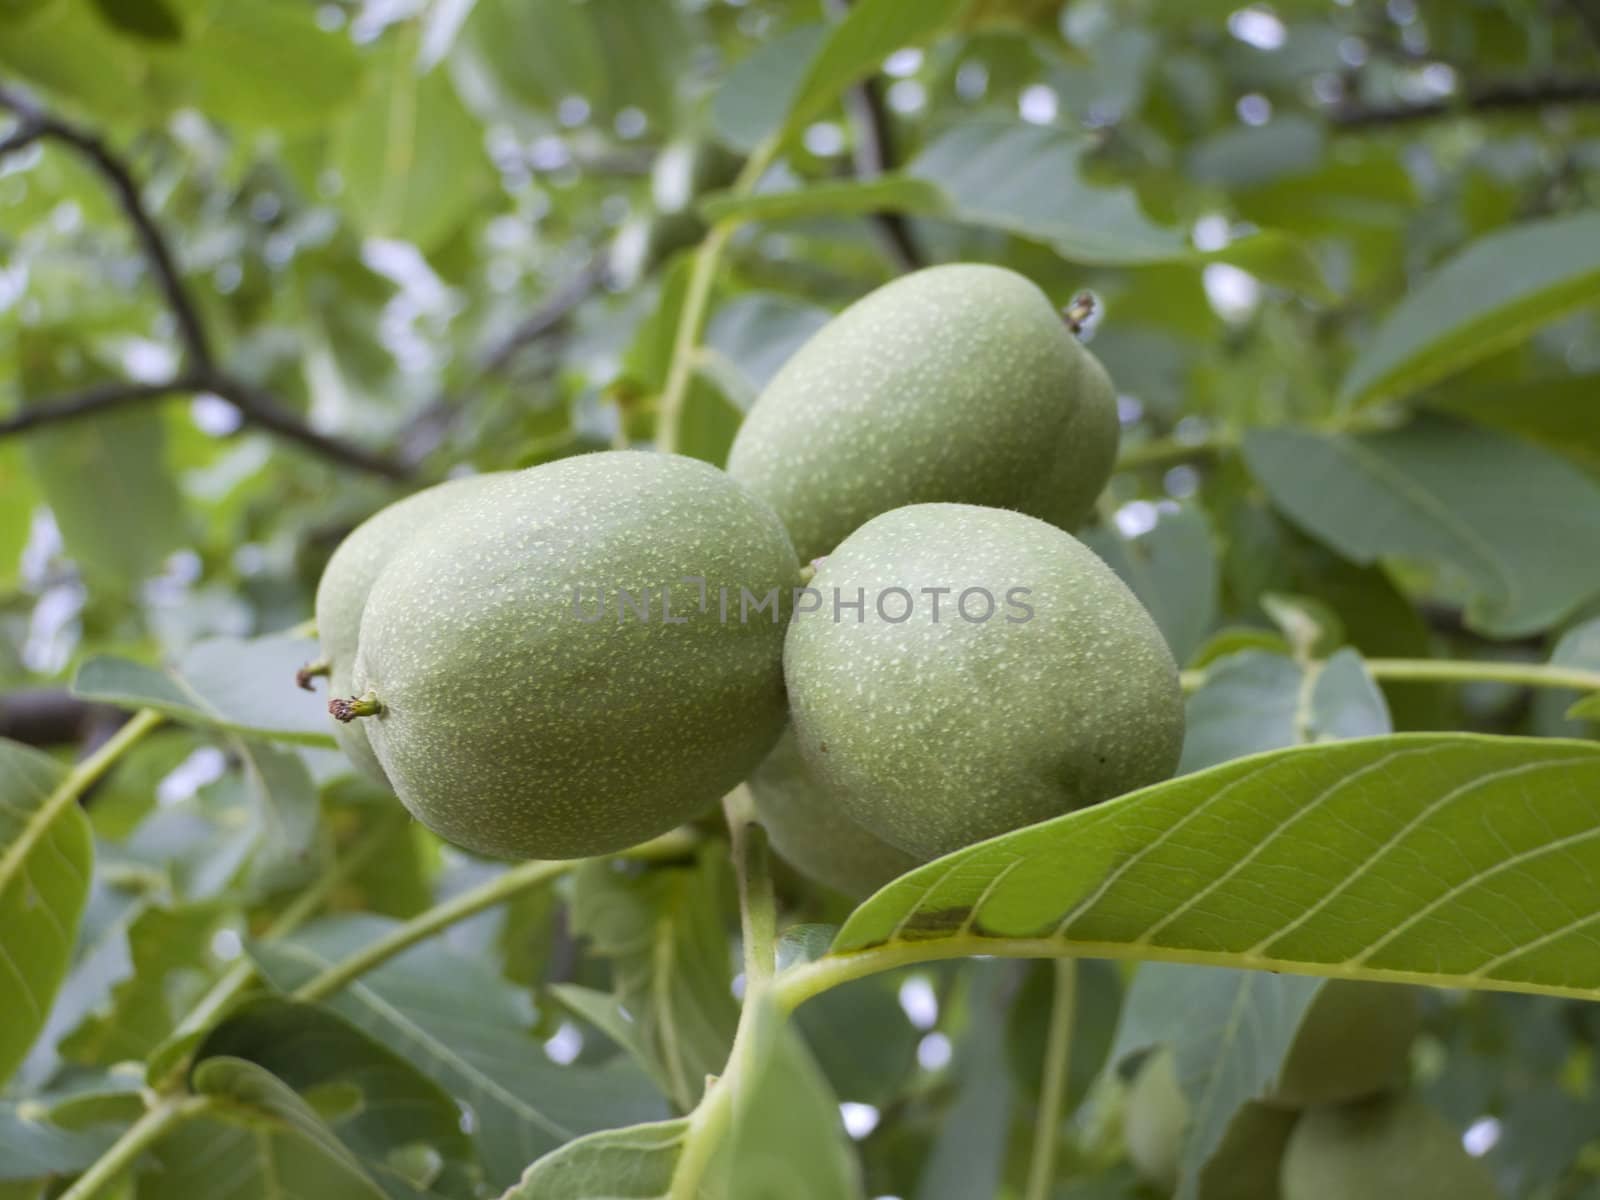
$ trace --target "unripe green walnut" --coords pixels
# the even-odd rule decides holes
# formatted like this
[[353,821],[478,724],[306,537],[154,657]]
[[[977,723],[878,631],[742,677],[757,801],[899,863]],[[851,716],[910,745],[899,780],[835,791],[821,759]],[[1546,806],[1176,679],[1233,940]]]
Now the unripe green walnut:
[[[606,452],[565,459],[506,477],[455,505],[397,552],[372,589],[362,621],[354,688],[375,751],[406,808],[436,833],[467,848],[500,857],[570,858],[612,852],[661,834],[698,812],[747,776],[777,740],[786,719],[780,660],[788,598],[799,577],[798,561],[777,516],[719,470],[696,460],[652,453]],[[741,587],[759,599],[774,591],[786,603],[739,620]],[[722,588],[733,598],[727,621],[719,613]]]
[[912,273],[876,290],[841,313],[795,353],[769,384],[746,418],[730,452],[728,471],[776,508],[804,561],[826,554],[868,519],[898,507],[923,502],[950,501],[1017,509],[1070,530],[1087,516],[1113,469],[1118,439],[1115,395],[1108,377],[1039,288],[1017,273],[990,265],[943,265]]
[[1302,1114],[1286,1148],[1281,1175],[1282,1199],[1288,1200],[1495,1200],[1498,1192],[1485,1166],[1465,1152],[1459,1134],[1416,1096],[1403,1094],[1380,1096],[1357,1104],[1311,1109]]
[[1421,1024],[1416,989],[1403,985],[1331,979],[1322,986],[1304,1015],[1277,1079],[1262,1100],[1271,1105],[1298,1108],[1349,1101],[1390,1089],[1405,1080],[1410,1046]]
[[851,898],[865,898],[893,879],[921,865],[921,860],[888,844],[852,820],[840,802],[807,771],[792,734],[788,731],[748,781],[757,813],[775,852],[804,875]]
[[[796,739],[807,766],[861,826],[916,857],[928,858],[1170,777],[1178,761],[1185,726],[1177,669],[1158,628],[1131,592],[1091,550],[1055,526],[1019,513],[967,505],[927,504],[901,508],[868,521],[822,562],[812,584],[822,597],[822,611],[796,613],[785,645],[785,671]],[[864,601],[860,614],[834,603]]]
[[[353,665],[357,654],[360,620],[372,585],[395,551],[434,517],[499,475],[475,475],[449,480],[405,497],[374,514],[349,534],[330,557],[319,582],[315,599],[315,613],[322,658],[320,670],[328,676],[330,697],[351,695]],[[370,745],[364,723],[334,723],[334,735],[352,762],[366,775],[379,783],[389,783]]]
[[[1168,1192],[1177,1189],[1184,1143],[1191,1125],[1191,1107],[1180,1086],[1174,1053],[1163,1047],[1146,1056],[1129,1088],[1124,1119],[1124,1139],[1131,1162],[1141,1179]],[[1281,1162],[1297,1117],[1295,1113],[1250,1102],[1236,1111],[1222,1140],[1200,1173],[1198,1200],[1277,1200]]]

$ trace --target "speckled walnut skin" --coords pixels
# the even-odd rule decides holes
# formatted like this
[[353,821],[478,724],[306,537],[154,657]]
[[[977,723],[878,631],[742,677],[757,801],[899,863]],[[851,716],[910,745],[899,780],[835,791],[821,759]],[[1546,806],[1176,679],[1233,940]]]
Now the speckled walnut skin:
[[[352,673],[357,651],[361,617],[373,583],[396,550],[452,504],[498,476],[480,475],[446,481],[401,499],[378,512],[351,532],[340,544],[326,566],[317,588],[315,607],[318,635],[327,670],[329,699],[342,699],[352,697]],[[359,720],[336,723],[332,730],[346,754],[365,775],[387,786],[388,781],[370,744],[365,723]]]
[[[781,659],[789,592],[798,582],[799,564],[777,515],[722,472],[694,459],[640,452],[606,452],[564,459],[512,475],[453,506],[394,556],[374,586],[363,617],[353,691],[374,691],[383,711],[364,722],[378,757],[406,808],[441,836],[471,850],[503,858],[572,858],[616,851],[659,835],[701,811],[750,773],[776,741],[786,720]],[[737,620],[739,588],[761,595],[776,588],[786,601],[778,623],[765,613]],[[650,619],[619,618],[614,596],[621,589],[652,591]],[[591,616],[599,593],[609,598],[607,615],[589,624],[573,613],[577,587]],[[660,588],[670,586],[675,625],[660,621]],[[719,618],[718,590],[730,587],[735,609],[726,624]],[[699,590],[685,576],[707,579],[708,609],[698,611]]]
[[1105,372],[1037,286],[1016,272],[986,265],[946,265],[909,274],[869,294],[825,326],[786,363],[753,406],[732,447],[727,470],[773,506],[788,527],[803,562],[828,553],[865,520],[913,502],[950,501],[1017,509],[1071,531],[1087,517],[1114,467],[1119,436],[1114,390]]
[[[1025,514],[970,505],[928,504],[898,509],[867,522],[823,561],[811,585],[823,594],[829,611],[796,616],[786,641],[785,670],[797,743],[809,769],[838,795],[857,823],[913,856],[928,858],[1169,778],[1177,766],[1185,727],[1177,668],[1159,630],[1133,594],[1093,552],[1064,531]],[[918,605],[911,619],[893,624],[874,610],[874,598],[893,586],[911,591]],[[984,587],[996,600],[995,615],[987,621],[965,621],[957,611],[961,591]],[[832,620],[835,589],[848,601],[865,592],[866,619]],[[949,588],[936,624],[923,588]],[[1017,587],[1027,588],[1031,620],[1005,598]],[[896,596],[887,603],[890,616],[901,616],[905,602]],[[977,617],[986,607],[975,594],[968,610]]]

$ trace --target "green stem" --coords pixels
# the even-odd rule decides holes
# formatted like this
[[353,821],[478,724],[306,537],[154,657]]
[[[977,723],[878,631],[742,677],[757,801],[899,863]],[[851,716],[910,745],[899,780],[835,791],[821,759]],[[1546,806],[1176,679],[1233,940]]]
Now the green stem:
[[723,803],[737,871],[741,902],[741,926],[747,989],[769,985],[775,971],[776,929],[776,906],[765,830],[756,822],[753,804],[748,788],[742,785],[725,796]]
[[[1375,658],[1364,662],[1373,679],[1400,682],[1494,682],[1528,687],[1600,691],[1600,671],[1571,668],[1539,663],[1492,662],[1480,660],[1414,659],[1393,659]],[[1206,669],[1182,672],[1184,690],[1193,691],[1205,682]]]
[[143,1152],[174,1126],[200,1113],[212,1104],[210,1097],[172,1096],[157,1101],[65,1192],[58,1200],[89,1200],[130,1167]]
[[747,788],[739,787],[725,797],[724,808],[730,830],[740,896],[746,984],[739,1023],[724,1074],[711,1082],[691,1118],[665,1200],[700,1200],[703,1179],[732,1120],[738,1073],[749,1052],[749,1042],[760,1000],[774,987],[776,931],[776,904],[766,851],[764,831],[753,820],[753,806]]
[[968,934],[926,941],[892,942],[866,949],[829,955],[785,971],[772,987],[773,1000],[781,1013],[789,1013],[817,995],[856,980],[905,966],[975,957],[1018,959],[1052,959],[1066,956],[1137,962],[1166,962],[1262,971],[1308,977],[1385,982],[1600,1001],[1600,988],[1559,984],[1536,984],[1491,977],[1431,971],[1405,971],[1339,962],[1313,962],[1237,952],[1196,950],[1132,942],[1069,941],[1050,938],[1007,938]]
[[[733,1105],[733,1090],[730,1082],[735,1060],[739,1052],[739,1038],[736,1034],[735,1047],[729,1061],[729,1070],[721,1079],[713,1082],[692,1115],[684,1137],[682,1151],[673,1173],[665,1200],[701,1200],[701,1186],[712,1159],[732,1121]],[[740,1033],[745,1029],[741,1020]]]
[[578,865],[577,861],[535,861],[522,864],[411,919],[349,957],[329,967],[293,992],[293,999],[305,1002],[320,1001],[338,992],[354,980],[446,928],[558,877]]
[[1600,690],[1600,672],[1538,663],[1501,663],[1476,660],[1370,659],[1366,665],[1375,679],[1396,681],[1473,682],[1495,682],[1532,687],[1580,690]]
[[[672,357],[658,412],[656,442],[658,451],[676,454],[679,444],[683,414],[691,383],[699,339],[705,323],[712,289],[722,254],[733,234],[742,222],[737,218],[728,218],[716,223],[709,231],[696,251],[674,338]],[[780,146],[778,140],[770,137],[752,153],[730,191],[741,196],[750,192],[776,156]]]
[[74,767],[25,823],[21,835],[0,856],[0,879],[11,879],[39,840],[64,810],[76,802],[90,786],[102,777],[121,756],[162,722],[163,716],[150,708],[138,712],[98,749]]
[[1054,1180],[1058,1133],[1064,1110],[1070,1070],[1072,1033],[1075,1017],[1077,972],[1075,958],[1060,958],[1055,964],[1053,998],[1039,1108],[1036,1122],[1028,1180],[1023,1200],[1048,1200]]

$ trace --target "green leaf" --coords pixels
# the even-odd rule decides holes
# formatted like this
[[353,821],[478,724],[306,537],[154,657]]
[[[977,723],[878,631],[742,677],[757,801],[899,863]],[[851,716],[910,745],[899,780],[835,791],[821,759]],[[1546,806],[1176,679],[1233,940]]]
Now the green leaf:
[[761,1196],[791,1198],[827,1197],[831,1200],[855,1200],[863,1195],[860,1169],[842,1123],[838,1102],[795,1030],[784,1021],[768,996],[754,998],[755,1012],[746,1015],[747,1028],[741,1032],[739,1048],[728,1068],[728,1084],[734,1088],[732,1123],[708,1170],[708,1182],[720,1183],[727,1200]]
[[783,127],[788,135],[818,117],[848,86],[875,70],[884,58],[899,48],[925,43],[954,21],[968,0],[920,0],[912,5],[900,0],[859,0],[839,23],[832,27],[799,83]]
[[[473,1136],[490,1185],[505,1188],[515,1181],[530,1161],[573,1138],[601,1128],[660,1118],[664,1110],[647,1078],[624,1059],[596,1067],[554,1064],[531,1034],[533,1015],[527,992],[503,981],[489,965],[454,953],[438,943],[424,943],[369,973],[323,1003],[381,1044],[411,1062],[473,1112]],[[255,945],[250,949],[265,977],[280,990],[288,992],[393,928],[397,923],[368,916],[323,918],[285,941]]]
[[930,181],[905,176],[890,175],[866,180],[824,181],[793,189],[752,193],[720,192],[706,196],[699,209],[708,220],[777,221],[832,216],[849,216],[888,212],[937,214],[945,205],[943,192]]
[[157,668],[106,655],[92,657],[81,666],[71,688],[77,696],[130,708],[153,708],[182,723],[310,745],[332,746],[331,722],[322,695],[302,690],[295,684],[295,671],[319,655],[315,641],[278,635],[253,639],[214,638],[195,643],[172,667]]
[[1311,684],[1308,732],[1313,740],[1339,740],[1378,736],[1392,732],[1393,727],[1384,697],[1359,654],[1349,647],[1338,651],[1317,670]]
[[1566,712],[1565,716],[1570,720],[1586,720],[1595,721],[1600,720],[1600,694],[1593,694],[1585,699],[1574,703]]
[[332,140],[330,163],[343,181],[341,202],[364,234],[410,241],[425,253],[438,248],[474,208],[489,183],[480,127],[459,99],[448,71],[440,66],[421,74],[416,67],[414,37],[395,37],[383,70],[374,73],[364,96],[346,113]]
[[271,997],[257,997],[240,1006],[207,1035],[194,1054],[198,1064],[219,1055],[254,1062],[307,1098],[348,1089],[349,1101],[338,1114],[324,1116],[332,1130],[373,1178],[401,1196],[424,1194],[396,1165],[422,1154],[436,1165],[430,1184],[441,1179],[465,1187],[469,1195],[476,1170],[471,1139],[462,1131],[459,1112],[449,1094],[406,1061],[330,1011]]
[[1112,524],[1098,526],[1084,533],[1083,540],[1114,569],[1154,618],[1179,664],[1188,662],[1206,639],[1216,621],[1219,585],[1217,556],[1206,517],[1198,507],[1189,505],[1159,512],[1155,527],[1135,538],[1125,538]]
[[1347,375],[1340,399],[1351,406],[1408,394],[1525,339],[1535,328],[1592,302],[1600,285],[1600,214],[1587,212],[1529,222],[1484,236],[1434,271],[1389,314]]
[[191,1074],[192,1090],[215,1101],[199,1117],[180,1124],[157,1143],[152,1152],[160,1167],[160,1194],[163,1200],[216,1200],[220,1181],[226,1181],[228,1200],[287,1200],[292,1197],[336,1197],[340,1200],[387,1200],[384,1193],[310,1106],[286,1084],[252,1061],[218,1056],[200,1063]]
[[1600,746],[1583,742],[1456,735],[1397,735],[1279,751],[1238,760],[998,838],[945,857],[894,882],[854,912],[829,957],[892,946],[899,961],[965,954],[1078,955],[1179,961],[1321,975],[1600,998],[1600,959],[1585,952],[1600,915],[1591,881],[1600,869]]
[[908,174],[937,185],[945,193],[948,214],[958,221],[1000,229],[1047,243],[1072,262],[1087,264],[1127,264],[1162,262],[1185,258],[1193,253],[1180,233],[1154,225],[1145,217],[1131,188],[1090,185],[1082,176],[1081,160],[1093,143],[1081,133],[1001,118],[982,118],[960,123],[933,140],[908,167]]
[[1006,1141],[1014,1107],[1014,1090],[1005,1058],[1005,1038],[1011,1004],[1011,980],[1001,964],[983,962],[966,971],[968,1023],[952,1068],[958,1090],[919,1176],[914,1200],[959,1200],[1000,1194],[1005,1166]]
[[107,1066],[127,1060],[141,1060],[163,1043],[212,981],[211,941],[225,913],[215,904],[196,904],[169,908],[151,904],[136,910],[122,928],[126,931],[109,944],[95,970],[89,989],[94,1008],[58,1046],[62,1058],[81,1064]]
[[634,1017],[639,1042],[645,1047],[676,1104],[687,1111],[698,1100],[706,1075],[719,1073],[728,1057],[739,1012],[733,997],[723,904],[727,886],[726,872],[717,859],[707,854],[696,868],[672,867],[639,871],[599,861],[585,864],[576,872],[570,918],[575,934],[588,939],[590,952],[611,961],[617,1001]]
[[831,319],[832,314],[826,309],[778,294],[758,292],[743,292],[715,311],[707,327],[706,346],[733,364],[746,380],[752,393],[761,391],[792,354]]
[[304,881],[318,866],[314,853],[321,814],[316,787],[304,762],[295,753],[261,742],[242,739],[236,742],[259,842],[250,862],[251,876],[260,892],[270,892]]
[[0,738],[0,931],[0,1011],[8,1015],[0,1023],[0,1083],[11,1076],[44,1026],[71,959],[90,884],[93,856],[88,822],[75,802],[48,813],[45,804],[67,774],[53,759],[19,744]]
[[1187,699],[1185,739],[1179,772],[1187,773],[1255,753],[1296,745],[1301,742],[1300,705],[1305,676],[1302,666],[1286,655],[1248,648],[1208,664],[1203,685]]
[[1195,1200],[1203,1167],[1222,1143],[1229,1126],[1243,1105],[1262,1094],[1278,1075],[1303,1018],[1325,981],[1309,978],[1157,962],[1143,965],[1135,976],[1114,1056],[1156,1045],[1170,1046],[1175,1055],[1179,1085],[1189,1104],[1190,1121],[1182,1149],[1177,1200]]
[[786,114],[791,110],[806,72],[829,30],[821,24],[806,24],[763,43],[727,73],[711,102],[712,126],[721,140],[734,149],[749,153],[783,124]]
[[1385,700],[1358,653],[1349,647],[1338,651],[1324,663],[1309,664],[1270,650],[1248,648],[1207,664],[1204,682],[1186,701],[1186,735],[1179,773],[1194,771],[1251,754],[1307,743],[1386,734],[1394,731]]
[[0,61],[22,78],[65,97],[100,116],[115,119],[144,118],[163,112],[166,105],[149,88],[149,61],[140,42],[119,35],[89,4],[54,1],[43,5],[25,20],[0,20]]
[[[1532,730],[1543,735],[1581,737],[1591,732],[1581,721],[1600,720],[1600,690],[1586,693],[1574,690],[1556,689],[1540,689],[1532,700]],[[1600,616],[1595,616],[1564,631],[1551,652],[1549,662],[1553,666],[1600,672]]]
[[835,1093],[842,1100],[875,1105],[887,1104],[896,1096],[915,1067],[917,1046],[923,1034],[906,1016],[900,1004],[898,990],[905,977],[899,973],[890,973],[841,987],[816,998],[794,1015],[795,1024]]
[[1584,458],[1591,465],[1600,465],[1600,372],[1466,385],[1456,383],[1426,392],[1418,401],[1427,408],[1528,438],[1564,456]]
[[685,1118],[601,1131],[575,1140],[534,1162],[519,1181],[500,1200],[662,1200],[667,1196],[690,1122]]
[[[133,406],[84,420],[49,426],[31,433],[26,444],[27,459],[38,485],[54,516],[69,554],[80,561],[86,572],[125,588],[156,572],[167,554],[183,543],[186,526],[174,477],[166,462],[166,442],[161,416],[147,406]],[[26,402],[37,402],[86,382],[79,353],[62,338],[43,331],[25,331],[19,342],[21,388]]]
[[577,96],[589,103],[593,122],[608,122],[623,108],[635,107],[648,115],[653,128],[664,135],[674,129],[679,87],[689,69],[697,34],[686,6],[642,0],[477,0],[462,32],[453,60],[466,61],[472,74],[493,82],[504,95],[492,97],[509,118],[525,107],[536,121],[545,121],[563,98]]
[[[1071,1115],[1099,1080],[1110,1056],[1123,1006],[1123,977],[1115,964],[1103,960],[1081,959],[1072,964],[1076,975],[1064,1115]],[[1013,1077],[1034,1102],[1039,1099],[1057,984],[1056,963],[1031,963],[1008,1016],[1004,1023],[1007,1056]],[[802,1017],[810,1005],[799,1010]]]
[[1365,564],[1387,555],[1445,563],[1463,576],[1470,598],[1466,617],[1474,627],[1497,636],[1517,636],[1547,628],[1600,590],[1600,557],[1573,553],[1600,525],[1600,485],[1564,460],[1527,444],[1433,417],[1392,432],[1358,436],[1263,428],[1247,433],[1243,445],[1244,460],[1275,503],[1295,523],[1352,561]]
[[76,1174],[91,1165],[115,1139],[118,1131],[112,1127],[83,1130],[64,1128],[32,1110],[42,1106],[0,1103],[0,1183]]
[[191,103],[214,120],[272,129],[316,128],[354,100],[361,88],[366,62],[347,34],[322,29],[310,7],[280,4],[273,0],[201,0],[186,17],[186,38],[178,47],[152,54],[162,90],[177,103]]

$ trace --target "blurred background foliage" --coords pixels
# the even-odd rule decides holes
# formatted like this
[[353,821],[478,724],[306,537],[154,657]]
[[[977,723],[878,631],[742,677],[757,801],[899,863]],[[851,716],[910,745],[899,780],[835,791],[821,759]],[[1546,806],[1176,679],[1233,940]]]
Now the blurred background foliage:
[[[789,115],[811,55],[845,0],[0,0],[0,735],[70,747],[115,723],[62,689],[95,656],[179,665],[213,712],[238,699],[206,638],[258,636],[301,625],[321,566],[345,532],[401,493],[455,471],[520,467],[588,449],[651,444],[691,277],[691,257],[713,222],[737,220],[714,281],[676,444],[720,463],[744,410],[785,358],[838,307],[917,264],[996,261],[1023,271],[1063,305],[1086,288],[1100,304],[1091,344],[1115,377],[1124,427],[1124,468],[1086,537],[1141,594],[1180,659],[1220,665],[1191,703],[1186,769],[1311,737],[1434,727],[1578,735],[1563,700],[1491,682],[1460,688],[1387,682],[1380,698],[1358,666],[1315,727],[1300,708],[1304,657],[1351,646],[1367,656],[1517,659],[1600,668],[1600,5],[1595,0],[905,0],[938,11],[851,87],[823,91],[750,195],[730,190],[748,157]],[[210,732],[170,729],[139,746],[97,790],[90,810],[101,857],[81,950],[64,998],[15,1082],[24,1091],[95,1079],[101,1119],[117,1110],[115,1064],[150,1052],[296,889],[314,885],[346,921],[393,921],[481,880],[490,868],[442,849],[322,747],[267,746],[215,721]],[[509,1100],[495,1075],[550,1040],[549,1056],[589,1066],[570,1131],[660,1114],[649,1090],[578,1029],[604,1028],[608,955],[574,951],[574,935],[627,944],[629,888],[656,888],[644,909],[693,942],[727,926],[727,881],[720,865],[691,857],[664,884],[580,874],[570,912],[538,892],[376,982],[400,1006],[435,1013],[416,1039],[443,1088],[479,1100],[483,1177],[501,1186],[547,1146],[522,1112],[540,1081],[532,1065]],[[865,982],[808,1008],[803,1024],[841,1100],[857,1111],[870,1178],[923,1200],[973,1196],[1019,1175],[1045,1020],[1041,967],[928,971]],[[1600,1024],[1576,1006],[1517,997],[1438,998],[1423,1048],[1423,1078],[1463,1124],[1491,1113],[1501,1183],[1517,1196],[1600,1196],[1591,1049]],[[1092,974],[1083,1003],[1083,1070],[1108,1051],[1123,985],[1118,971]],[[1113,1134],[1089,1129],[1073,1151],[1101,1188],[1072,1196],[1133,1194]],[[101,659],[95,696],[149,696],[150,681]],[[496,1012],[469,1035],[437,1015],[469,992]],[[704,1008],[713,1070],[726,1035],[725,993],[681,1000]],[[837,919],[839,903],[789,881],[789,902],[804,917]],[[383,1042],[398,1036],[352,998],[340,1012]],[[363,935],[338,921],[318,927],[303,954]],[[273,670],[289,670],[296,644],[253,643]]]

